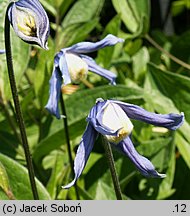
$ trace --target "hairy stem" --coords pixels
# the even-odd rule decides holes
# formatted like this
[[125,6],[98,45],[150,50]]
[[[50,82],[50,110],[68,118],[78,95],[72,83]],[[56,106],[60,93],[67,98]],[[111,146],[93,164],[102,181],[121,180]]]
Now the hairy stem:
[[8,7],[6,12],[5,23],[4,30],[5,28],[5,42],[6,56],[8,72],[10,85],[11,87],[12,95],[14,103],[16,116],[18,124],[20,131],[22,143],[24,150],[26,161],[27,166],[29,174],[30,183],[34,199],[37,200],[39,199],[37,189],[34,175],[34,171],[33,167],[32,160],[29,148],[26,132],[24,122],[23,117],[20,106],[18,95],[14,73],[12,58],[11,46],[10,31],[10,25],[8,17],[8,12],[9,8],[12,4],[11,3]]
[[[68,127],[67,116],[64,100],[62,95],[61,93],[60,100],[61,106],[63,117],[64,115],[63,120],[64,128],[65,132],[67,147],[69,159],[71,167],[73,177],[72,175],[73,178],[74,176],[74,163],[72,157],[71,147],[70,142],[69,131]],[[77,183],[74,185],[77,199],[79,200],[80,198],[78,191]]]
[[106,138],[102,136],[102,143],[105,150],[105,154],[107,159],[108,164],[111,174],[114,187],[116,196],[117,198],[117,200],[122,200],[122,195],[120,186],[118,177],[116,169],[114,162],[114,160],[111,147],[110,143],[105,139]]

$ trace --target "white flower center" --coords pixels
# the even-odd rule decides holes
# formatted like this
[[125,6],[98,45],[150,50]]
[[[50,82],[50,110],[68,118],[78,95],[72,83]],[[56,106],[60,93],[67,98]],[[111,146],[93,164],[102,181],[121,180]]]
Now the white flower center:
[[75,82],[80,82],[81,80],[86,79],[88,71],[88,66],[86,62],[84,61],[78,56],[74,54],[70,53],[66,53],[66,55],[65,55],[68,68],[72,82],[77,83]]
[[29,36],[36,37],[37,31],[35,20],[34,16],[27,11],[22,10],[18,8],[17,7],[16,14],[16,21],[19,32],[20,30],[24,35]]
[[119,105],[110,102],[110,103],[105,107],[103,116],[102,117],[102,123],[104,127],[111,129],[109,130],[117,131],[118,129],[118,133],[117,136],[106,135],[106,137],[109,142],[116,143],[116,144],[118,143],[125,138],[131,133],[133,129],[133,125],[132,123],[126,114]]

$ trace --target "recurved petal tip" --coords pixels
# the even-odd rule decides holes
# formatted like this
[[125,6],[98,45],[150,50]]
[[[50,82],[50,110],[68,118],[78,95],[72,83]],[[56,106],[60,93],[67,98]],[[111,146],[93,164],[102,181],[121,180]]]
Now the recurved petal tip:
[[136,105],[122,102],[118,101],[113,101],[118,104],[119,104],[126,113],[128,116],[130,118],[142,121],[156,126],[163,127],[164,127],[171,130],[175,130],[177,129],[183,124],[184,120],[184,113],[178,114],[173,113],[165,114],[159,114],[151,112],[148,111]]
[[111,45],[113,45],[117,43],[123,43],[125,40],[121,38],[115,36],[111,34],[108,34],[105,39],[106,39],[111,42]]
[[118,43],[123,42],[124,42],[124,40],[120,38],[111,34],[108,34],[106,37],[101,40],[97,42],[80,42],[68,48],[67,50],[74,53],[84,53],[82,54],[93,52],[105,47],[110,46],[112,46]]
[[156,171],[154,165],[146,158],[138,153],[134,147],[132,142],[130,138],[128,137],[127,137],[116,146],[114,147],[116,148],[120,151],[125,155],[129,157],[129,159],[133,162],[136,167],[140,172],[143,176],[147,177],[160,178],[165,178],[166,176],[165,174],[161,174]]
[[145,177],[160,178],[165,178],[166,176],[166,174],[162,174],[156,171],[155,168],[151,162],[146,158],[144,161],[144,164],[146,164],[146,168],[144,170],[140,169],[139,170],[143,176],[144,175]]
[[76,181],[76,177],[74,180],[67,185],[63,186],[60,187],[63,189],[68,189],[74,185]]
[[168,175],[164,174],[157,173],[160,178],[163,178],[168,177],[166,176]]

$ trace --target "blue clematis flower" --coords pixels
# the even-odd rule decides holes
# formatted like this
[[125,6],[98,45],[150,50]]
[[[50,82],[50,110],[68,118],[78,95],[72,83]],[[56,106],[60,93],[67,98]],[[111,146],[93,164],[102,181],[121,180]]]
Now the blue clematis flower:
[[87,76],[88,69],[89,70],[99,75],[104,77],[109,80],[111,84],[115,84],[116,75],[108,70],[104,69],[97,65],[95,61],[91,57],[84,55],[84,54],[96,51],[104,47],[108,46],[112,46],[120,42],[123,42],[124,40],[113,35],[109,34],[105,38],[98,42],[92,43],[94,42],[81,42],[74,45],[70,47],[62,49],[59,53],[57,53],[54,59],[54,66],[52,76],[50,80],[50,88],[49,99],[46,108],[50,113],[54,115],[60,120],[60,115],[58,105],[62,83],[63,79],[63,85],[66,85],[72,82],[79,82]]
[[28,43],[32,43],[36,44],[45,49],[48,49],[47,44],[47,40],[50,32],[49,21],[47,14],[38,0],[20,0],[16,1],[12,1],[8,11],[8,14],[9,20],[14,30],[18,37],[19,37],[24,41]]
[[87,120],[88,124],[84,133],[77,151],[76,157],[74,163],[74,167],[75,177],[73,181],[69,184],[62,188],[67,189],[74,185],[76,181],[80,176],[85,166],[91,152],[96,139],[98,134],[102,134],[113,146],[129,158],[134,164],[141,174],[147,177],[152,177],[163,178],[167,175],[158,173],[152,163],[146,158],[142,156],[136,151],[132,142],[130,138],[130,135],[133,129],[133,125],[129,118],[139,120],[151,124],[158,126],[164,127],[171,130],[175,130],[181,126],[184,120],[184,116],[183,113],[179,114],[157,114],[149,112],[139,106],[135,105],[114,100],[105,100],[99,99],[96,104],[91,110],[88,116]]

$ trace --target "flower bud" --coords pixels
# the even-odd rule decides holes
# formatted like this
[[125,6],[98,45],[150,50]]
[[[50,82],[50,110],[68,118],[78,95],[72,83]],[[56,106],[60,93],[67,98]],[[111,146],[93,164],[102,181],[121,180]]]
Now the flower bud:
[[103,127],[108,128],[113,131],[118,131],[117,136],[106,135],[106,137],[109,142],[117,144],[118,143],[125,138],[131,133],[133,129],[133,125],[130,120],[126,114],[119,105],[110,102],[105,108],[102,117],[102,126],[105,126]]
[[12,2],[8,12],[9,20],[14,30],[18,37],[19,37],[23,40],[28,43],[32,43],[37,44],[43,48],[48,49],[47,45],[47,41],[49,34],[49,20],[45,11],[41,5],[38,0],[18,0],[20,1]]
[[88,71],[88,67],[87,63],[78,56],[74,54],[70,53],[66,53],[65,56],[67,64],[67,65],[72,82],[76,83],[82,81],[80,80],[86,79]]

